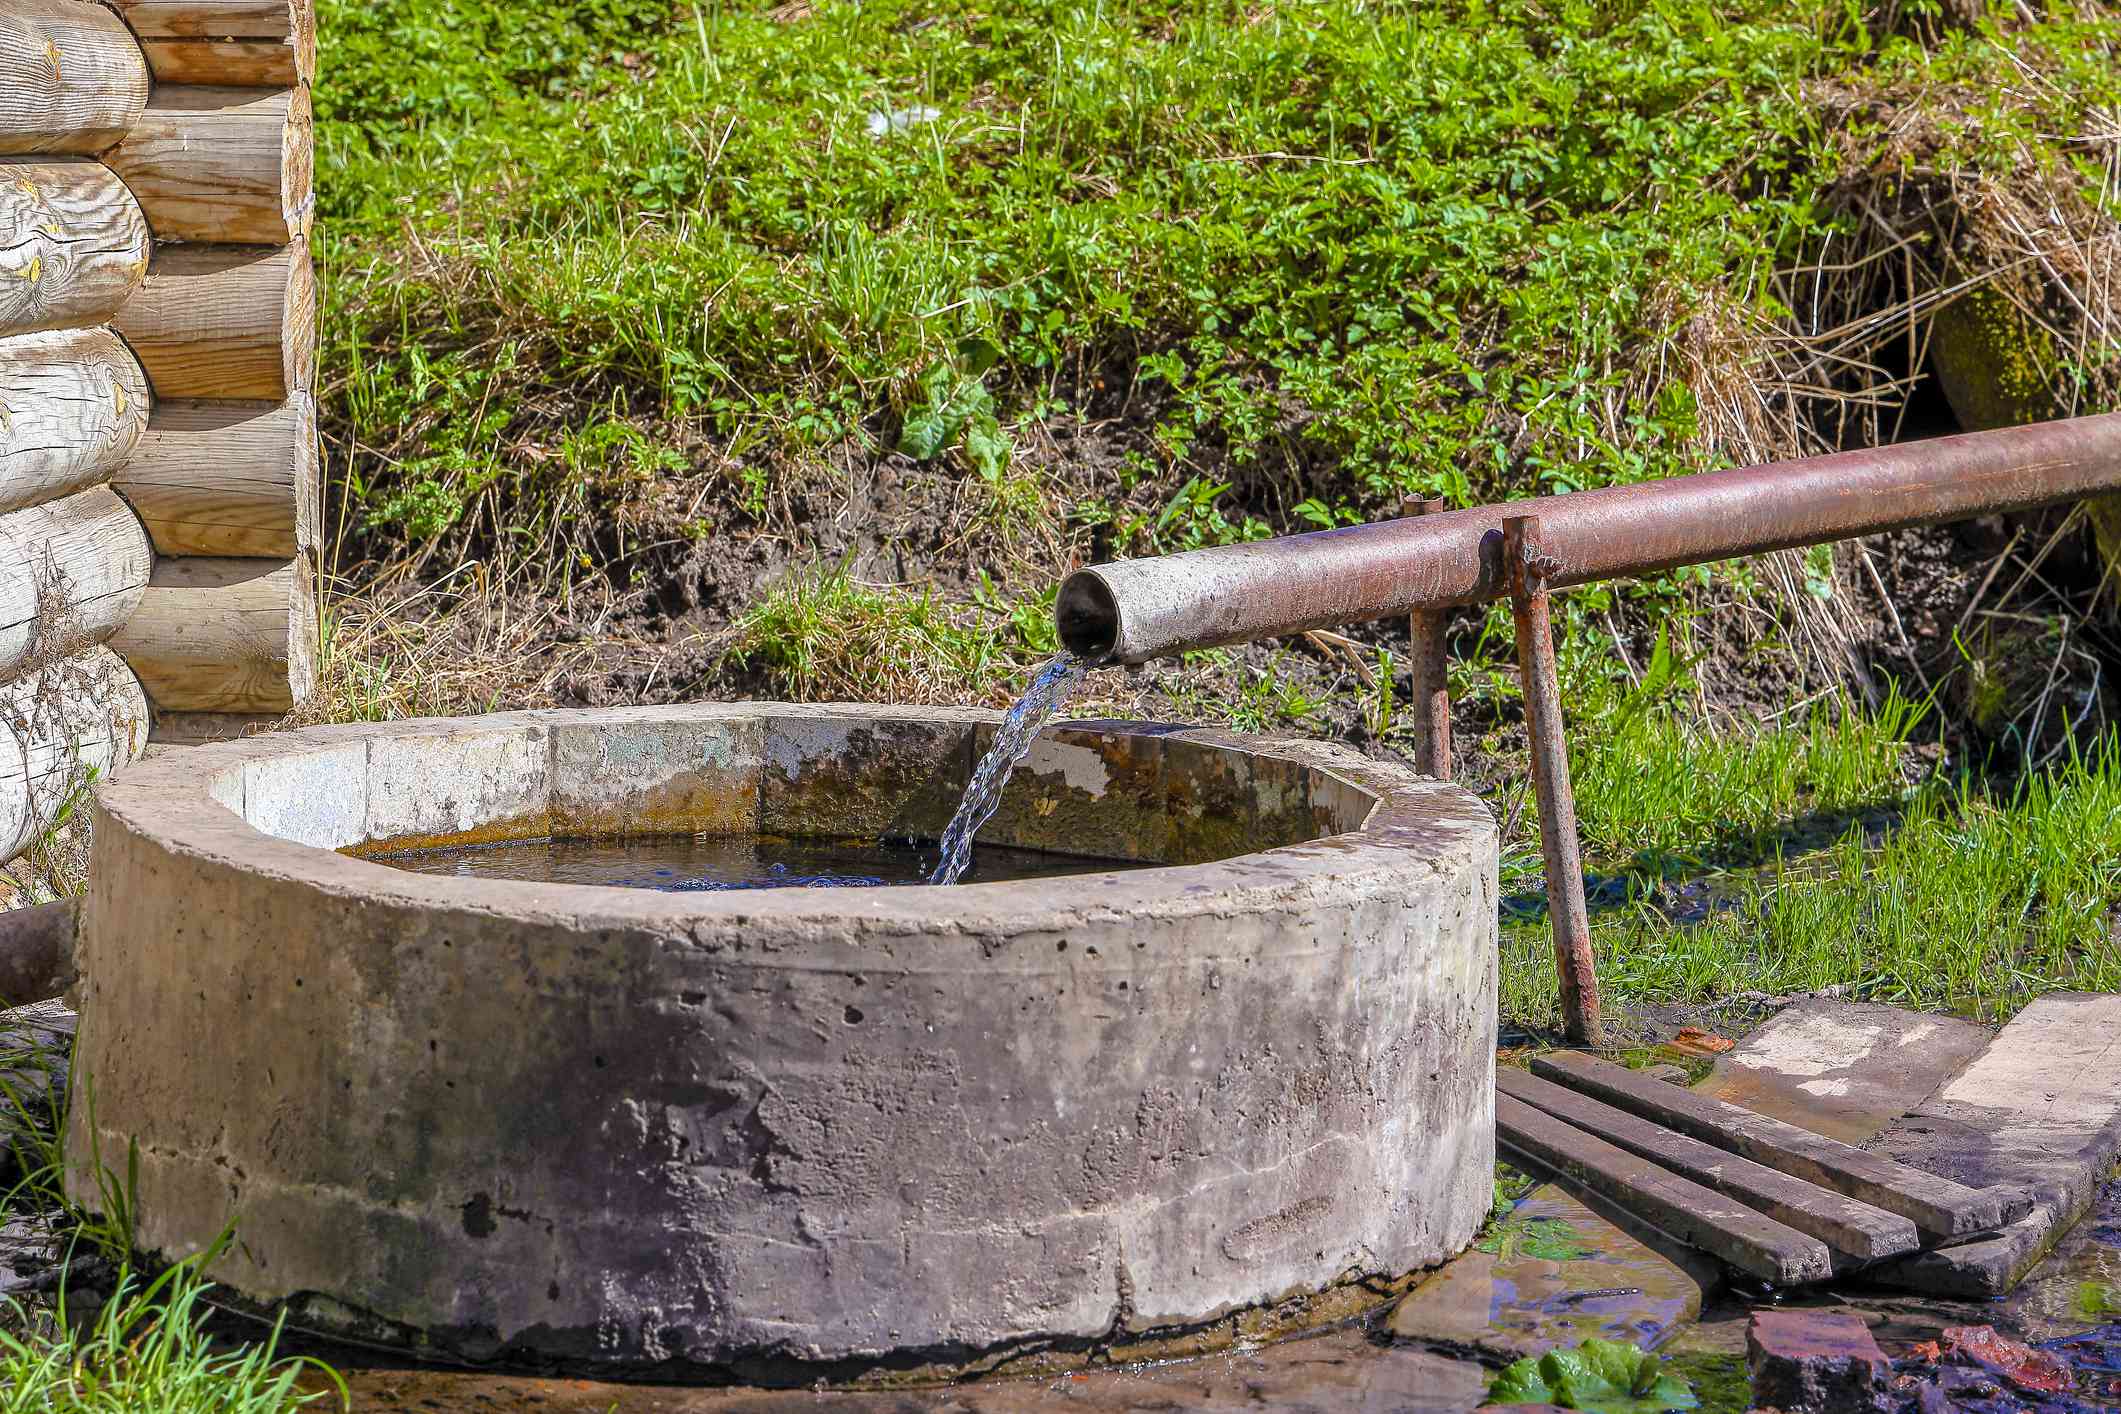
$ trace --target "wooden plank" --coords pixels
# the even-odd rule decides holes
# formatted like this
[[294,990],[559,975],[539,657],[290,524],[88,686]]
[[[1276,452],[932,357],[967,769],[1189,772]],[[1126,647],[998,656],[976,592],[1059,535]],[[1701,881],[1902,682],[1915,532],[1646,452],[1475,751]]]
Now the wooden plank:
[[156,249],[144,286],[117,314],[113,325],[137,354],[158,399],[221,399],[283,402],[295,391],[314,388],[316,324],[314,275],[306,242],[279,248],[164,244]]
[[150,402],[145,376],[129,350],[107,328],[36,333],[0,339],[0,514],[57,499],[109,480],[134,450],[149,420]]
[[151,247],[145,218],[127,187],[102,163],[81,159],[0,158],[0,334],[103,325],[131,297],[145,278]]
[[127,659],[158,710],[254,713],[285,712],[307,695],[314,683],[317,627],[313,575],[304,559],[288,562],[241,559],[169,559],[158,561],[139,608],[112,637],[111,646]]
[[62,809],[88,786],[137,759],[146,746],[150,729],[148,703],[133,673],[110,651],[100,647],[35,668],[0,687],[0,862],[13,858],[52,826]]
[[128,26],[105,6],[85,0],[10,0],[0,8],[0,154],[74,153],[94,156],[113,145],[136,124],[147,101],[150,81],[146,61]]
[[108,638],[140,605],[148,583],[152,554],[144,529],[123,501],[107,487],[95,487],[68,497],[0,515],[0,683],[40,664],[70,656]]
[[135,128],[104,158],[136,196],[157,241],[281,246],[306,235],[314,208],[312,117],[307,88],[263,92],[255,88],[158,85]]
[[1585,1187],[1678,1240],[1714,1256],[1733,1267],[1780,1287],[1827,1279],[1832,1273],[1831,1254],[1822,1242],[1568,1124],[1509,1095],[1497,1095],[1497,1140],[1510,1150]]
[[1689,1136],[1910,1219],[1928,1237],[1939,1238],[1993,1229],[2004,1220],[2006,1194],[1973,1189],[1896,1163],[1794,1126],[1580,1053],[1558,1052],[1537,1058],[1532,1067],[1538,1075],[1607,1102]]
[[285,403],[175,401],[158,404],[135,453],[112,481],[142,518],[160,555],[289,559],[317,548],[319,541],[319,461],[314,403],[307,393],[297,392]]
[[1704,1184],[1828,1245],[1844,1265],[1861,1265],[1916,1250],[1920,1242],[1913,1222],[1677,1133],[1516,1068],[1498,1067],[1497,1082],[1500,1091],[1689,1179]]

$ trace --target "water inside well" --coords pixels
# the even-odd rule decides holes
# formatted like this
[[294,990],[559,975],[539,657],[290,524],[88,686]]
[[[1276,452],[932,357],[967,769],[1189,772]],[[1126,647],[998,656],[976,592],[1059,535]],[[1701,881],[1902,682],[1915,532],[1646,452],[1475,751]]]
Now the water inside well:
[[[602,885],[682,892],[772,888],[866,887],[928,883],[936,863],[936,846],[860,839],[812,839],[759,835],[568,840],[550,839],[398,851],[373,855],[374,861],[418,873],[526,881]],[[1115,861],[981,845],[970,852],[970,866],[958,882],[994,882],[1064,876],[1127,867]]]

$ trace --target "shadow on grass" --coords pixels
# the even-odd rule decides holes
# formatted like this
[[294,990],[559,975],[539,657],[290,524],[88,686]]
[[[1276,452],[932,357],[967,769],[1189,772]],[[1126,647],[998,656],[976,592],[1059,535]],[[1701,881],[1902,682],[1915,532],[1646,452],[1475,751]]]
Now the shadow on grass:
[[[1808,812],[1767,829],[1734,828],[1716,831],[1707,845],[1695,852],[1665,851],[1640,853],[1610,869],[1587,863],[1585,879],[1586,906],[1592,916],[1653,905],[1675,926],[1702,922],[1718,911],[1742,905],[1748,898],[1746,876],[1763,877],[1791,867],[1789,862],[1830,848],[1860,829],[1867,847],[1875,847],[1903,821],[1916,802],[1913,794],[1896,800],[1880,800],[1845,808]],[[1507,868],[1499,910],[1503,923],[1537,921],[1548,914],[1544,872],[1535,853],[1527,866],[1511,878]]]

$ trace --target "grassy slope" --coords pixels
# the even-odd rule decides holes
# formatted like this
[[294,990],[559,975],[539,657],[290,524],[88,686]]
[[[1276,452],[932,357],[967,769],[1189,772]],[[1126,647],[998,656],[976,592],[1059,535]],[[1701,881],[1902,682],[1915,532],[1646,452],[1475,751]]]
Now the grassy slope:
[[[1809,148],[1808,114],[1790,86],[1828,64],[1817,15],[1738,24],[1704,11],[1515,5],[1236,7],[868,4],[798,14],[731,8],[660,38],[617,15],[554,55],[626,38],[634,65],[592,75],[586,99],[551,103],[494,87],[444,21],[479,6],[379,4],[333,17],[335,96],[327,105],[328,218],[344,250],[409,220],[445,275],[362,289],[355,256],[341,271],[349,420],[379,446],[414,416],[448,432],[431,451],[481,461],[536,412],[530,399],[484,378],[494,358],[449,362],[450,344],[491,340],[546,378],[583,378],[628,412],[704,418],[731,470],[778,472],[843,437],[891,441],[900,413],[938,410],[971,473],[1003,476],[1016,430],[1080,388],[1077,365],[1118,353],[1170,388],[1141,475],[1167,471],[1206,440],[1234,471],[1257,468],[1273,442],[1328,474],[1298,489],[1325,513],[1419,489],[1471,497],[1681,470],[1698,429],[1682,395],[1609,413],[1664,330],[1730,273],[1820,232],[1801,201],[1745,190]],[[438,458],[370,501],[372,515],[419,536],[457,512],[480,478]],[[398,68],[407,33],[440,33],[434,68],[370,88],[361,58]],[[1212,498],[1158,544],[1219,535]],[[425,129],[383,138],[377,120],[409,109]],[[990,407],[999,424],[991,447],[961,431]],[[403,319],[423,324],[419,355],[396,335]],[[870,124],[925,119],[879,140]],[[392,93],[384,113],[351,95]]]
[[[1713,9],[1664,3],[1197,5],[681,5],[625,0],[528,10],[484,0],[325,0],[326,78],[319,94],[332,420],[351,548],[388,560],[528,566],[542,603],[586,604],[559,636],[735,646],[756,682],[796,696],[986,698],[1052,645],[1042,612],[1055,573],[1083,556],[1164,551],[1374,516],[1411,490],[1477,500],[1686,471],[1760,453],[1802,450],[1855,383],[1786,387],[1782,350],[1808,320],[1798,271],[1856,235],[1867,206],[1944,174],[1973,188],[2038,167],[2118,217],[2100,135],[2121,98],[2115,22],[2094,10],[2002,35],[1875,43],[1851,9],[1805,2]],[[2046,984],[2121,985],[2093,873],[2054,865],[2053,839],[2116,836],[2106,751],[1994,799],[1910,782],[1928,726],[1828,704],[1765,724],[1709,731],[1684,672],[1637,674],[1610,651],[1661,619],[1684,646],[1705,575],[1571,595],[1568,658],[1589,847],[1638,902],[1599,915],[1608,975],[1624,995],[1684,999],[1846,982],[1912,1002],[2004,1008]],[[1391,748],[1393,661],[1362,651],[1383,682],[1344,708],[1307,660],[1217,659],[1163,677],[1164,708],[1256,726],[1338,727]],[[1738,904],[1678,933],[1654,904],[1671,880],[1815,845],[1854,825],[1836,868],[1729,882]],[[1493,625],[1466,624],[1458,686],[1507,760],[1515,694]],[[520,684],[420,697],[384,657],[344,712],[519,701]],[[1509,929],[1512,1010],[1533,1017],[1550,1004],[1537,928]],[[673,653],[631,681],[664,696],[717,682]],[[1790,619],[1751,571],[1728,571],[1717,593]],[[1776,678],[1787,644],[1755,632],[1736,672]],[[2063,376],[2089,389],[2112,350],[2092,344]],[[1521,782],[1496,779],[1522,857]],[[1799,593],[1835,594],[1830,565],[1815,555]],[[578,650],[532,637],[504,640],[511,658]],[[1898,818],[1884,851],[1860,832]]]

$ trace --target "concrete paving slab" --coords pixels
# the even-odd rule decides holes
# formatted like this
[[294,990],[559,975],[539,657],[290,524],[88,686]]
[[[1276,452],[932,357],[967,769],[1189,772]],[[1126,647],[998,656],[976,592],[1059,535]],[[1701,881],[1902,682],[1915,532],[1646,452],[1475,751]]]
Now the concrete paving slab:
[[1863,1144],[1931,1095],[1986,1047],[1993,1032],[1975,1022],[1881,1005],[1815,997],[1794,1003],[1720,1058],[1696,1091],[1850,1144]]
[[2088,1326],[2121,1318],[2121,1215],[2121,1170],[2110,1171],[2088,1213],[2058,1240],[2037,1267],[2005,1300],[2001,1311],[1988,1319],[2027,1340],[2038,1342],[2074,1334]]
[[1935,1293],[1993,1297],[2008,1291],[2028,1272],[2058,1236],[2090,1206],[2096,1187],[2121,1153],[2121,995],[2066,993],[2040,998],[2018,1014],[1978,1058],[1923,1104],[1893,1124],[1872,1147],[1894,1160],[1972,1187],[2021,1189],[2032,1198],[2031,1211],[1997,1231],[1882,1266],[1877,1279]]
[[1394,1336],[1511,1360],[1597,1337],[1654,1348],[1695,1317],[1716,1278],[1710,1262],[1691,1269],[1614,1224],[1554,1184],[1537,1187],[1480,1246],[1449,1263],[1399,1302],[1387,1325]]

